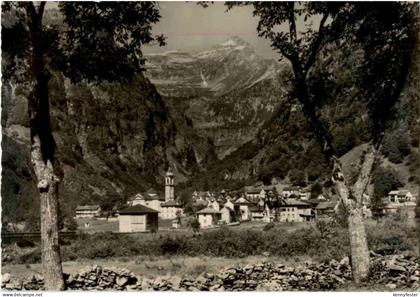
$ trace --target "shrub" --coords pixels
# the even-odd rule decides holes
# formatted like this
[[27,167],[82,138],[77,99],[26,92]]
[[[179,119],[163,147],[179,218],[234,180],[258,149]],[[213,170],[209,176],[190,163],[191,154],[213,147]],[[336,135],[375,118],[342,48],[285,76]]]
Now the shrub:
[[198,220],[199,219],[194,218],[190,223],[190,225],[192,228],[194,232],[199,232],[200,228],[200,224]]
[[70,218],[67,218],[67,220],[65,224],[65,227],[70,231],[76,231],[78,227],[76,220],[72,217],[68,217]]
[[274,229],[275,224],[273,222],[269,222],[271,223],[266,224],[263,229],[263,231],[268,231],[272,229],[273,227]]
[[[349,255],[350,246],[348,235],[348,230],[334,221],[328,222],[319,221],[314,225],[303,227],[297,230],[289,231],[282,225],[267,224],[265,233],[258,230],[237,230],[224,226],[217,230],[205,232],[199,236],[182,236],[170,234],[163,236],[150,237],[146,239],[141,235],[116,234],[112,233],[84,234],[72,241],[70,245],[61,246],[63,261],[69,261],[89,259],[129,258],[143,256],[151,257],[174,254],[188,256],[241,257],[256,255],[261,255],[266,252],[273,256],[285,257],[311,257],[319,261],[334,259],[339,260]],[[407,227],[403,221],[386,218],[378,221],[367,221],[366,226],[369,248],[376,251],[378,250],[417,251],[417,230],[412,227]],[[40,261],[40,249],[36,248],[27,254],[12,259],[19,263],[36,263]]]
[[394,218],[384,218],[378,221],[373,221],[367,222],[366,227],[366,231],[369,245],[371,249],[375,251],[387,249],[399,251],[405,251],[413,249],[417,251],[416,247],[417,245],[417,239],[416,228],[407,226],[405,222]]
[[35,246],[35,242],[34,244],[33,242],[23,238],[21,239],[19,239],[16,243],[17,246],[21,248],[28,248],[33,247]]
[[33,264],[42,262],[41,261],[41,253],[39,248],[28,253],[24,254],[19,257],[17,262],[20,263],[33,263]]
[[179,238],[178,237],[174,239],[168,236],[163,241],[160,246],[160,251],[161,249],[162,254],[176,254],[182,250],[183,246],[182,240]]

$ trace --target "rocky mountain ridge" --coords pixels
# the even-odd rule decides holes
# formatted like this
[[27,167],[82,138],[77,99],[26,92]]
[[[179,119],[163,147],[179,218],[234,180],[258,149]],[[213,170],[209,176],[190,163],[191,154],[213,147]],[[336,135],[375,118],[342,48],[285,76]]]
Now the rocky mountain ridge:
[[288,67],[270,59],[266,59],[258,55],[250,44],[237,37],[232,37],[224,42],[209,49],[198,53],[168,52],[161,54],[147,54],[146,75],[164,97],[169,107],[178,110],[191,119],[193,126],[199,134],[211,138],[215,144],[218,158],[222,159],[240,146],[254,138],[258,130],[275,112],[280,98],[285,96],[287,91],[279,77]]

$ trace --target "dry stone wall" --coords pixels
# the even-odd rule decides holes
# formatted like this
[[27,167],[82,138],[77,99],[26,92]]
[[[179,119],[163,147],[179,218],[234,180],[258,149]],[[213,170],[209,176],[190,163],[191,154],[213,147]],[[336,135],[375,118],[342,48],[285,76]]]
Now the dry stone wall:
[[[141,279],[125,268],[105,267],[96,266],[86,268],[73,275],[64,274],[67,290],[126,290],[137,291],[141,290],[154,291],[277,291],[328,291],[340,289],[351,282],[351,270],[348,257],[340,261],[332,260],[327,263],[318,264],[308,263],[295,267],[291,267],[281,264],[267,263],[251,264],[241,267],[231,267],[216,274],[205,273],[196,278],[182,277],[179,282],[174,283],[169,279],[160,278],[150,279]],[[392,255],[384,256],[372,253],[371,274],[365,285],[370,283],[381,286],[386,289],[393,290],[401,289],[410,290],[417,290],[420,286],[420,264],[418,258],[402,255]],[[2,288],[9,290],[43,290],[44,282],[42,275],[36,274],[24,281],[15,280],[11,275],[6,273],[2,277]]]

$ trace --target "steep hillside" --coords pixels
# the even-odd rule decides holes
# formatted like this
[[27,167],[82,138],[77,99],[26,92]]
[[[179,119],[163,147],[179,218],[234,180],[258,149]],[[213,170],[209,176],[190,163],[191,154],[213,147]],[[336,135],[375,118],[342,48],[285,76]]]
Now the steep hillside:
[[[98,203],[108,208],[117,203],[122,203],[133,193],[146,190],[152,186],[163,191],[163,174],[170,163],[174,168],[178,181],[186,180],[193,170],[200,170],[214,159],[213,144],[207,139],[195,134],[186,118],[178,115],[173,117],[154,87],[147,79],[140,75],[129,85],[114,83],[98,86],[82,84],[73,85],[60,74],[55,73],[49,84],[51,105],[52,124],[62,170],[62,180],[60,186],[61,210],[70,215],[78,203]],[[3,166],[2,193],[3,218],[7,220],[25,218],[29,212],[38,215],[33,173],[29,161],[29,134],[26,98],[29,92],[29,87],[5,82],[2,87]]]
[[[236,188],[259,181],[270,183],[273,178],[284,183],[290,183],[303,186],[317,182],[329,190],[330,169],[310,128],[296,100],[291,100],[283,96],[276,96],[276,111],[258,130],[255,136],[221,161],[210,167],[206,175],[198,174],[191,183],[197,187],[224,188]],[[334,137],[334,146],[339,156],[343,156],[343,161],[350,171],[359,163],[362,150],[353,150],[371,139],[368,128],[370,124],[365,99],[358,97],[358,85],[356,81],[356,73],[362,54],[357,48],[350,46],[342,48],[329,48],[318,57],[317,67],[311,74],[310,86],[321,100],[318,107],[319,114],[325,122],[329,123]],[[396,107],[389,127],[386,132],[382,151],[383,157],[382,166],[389,166],[397,171],[404,186],[413,190],[419,184],[414,172],[419,167],[418,146],[418,122],[419,116],[418,103],[417,74],[410,71],[404,90]],[[286,88],[285,80],[280,80],[279,84]],[[414,57],[412,63],[416,63],[419,57]]]

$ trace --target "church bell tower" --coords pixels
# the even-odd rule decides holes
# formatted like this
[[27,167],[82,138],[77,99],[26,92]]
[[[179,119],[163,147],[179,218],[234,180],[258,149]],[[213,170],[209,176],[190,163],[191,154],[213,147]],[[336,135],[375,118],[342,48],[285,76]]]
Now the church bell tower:
[[165,182],[165,202],[169,201],[174,199],[174,175],[170,166],[167,172],[166,171]]

